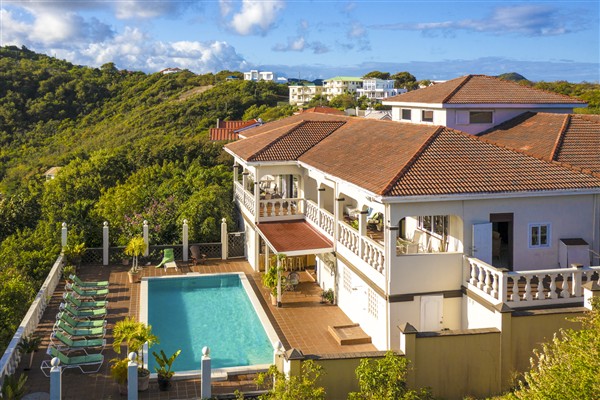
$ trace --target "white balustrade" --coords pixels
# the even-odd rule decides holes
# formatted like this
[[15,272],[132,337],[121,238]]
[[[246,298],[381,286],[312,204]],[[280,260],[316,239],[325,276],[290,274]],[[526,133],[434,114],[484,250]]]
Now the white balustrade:
[[357,231],[345,222],[340,221],[339,226],[339,234],[338,241],[358,256],[360,256],[359,249],[359,235]]
[[57,259],[31,305],[27,313],[21,322],[15,334],[9,344],[0,361],[0,388],[5,376],[10,375],[14,373],[21,359],[21,354],[18,348],[18,345],[24,337],[30,336],[35,330],[60,280],[63,264],[63,257],[61,253]]
[[545,302],[551,304],[560,304],[573,303],[583,300],[581,285],[583,281],[589,281],[595,273],[600,273],[600,267],[580,267],[524,271],[510,271],[492,266],[474,258],[467,258],[467,271],[465,271],[465,280],[468,288],[494,304],[505,303],[512,307],[527,307],[535,305],[541,305]]
[[301,211],[300,206],[304,199],[298,198],[288,198],[284,199],[278,199],[260,200],[259,205],[261,212],[261,217],[280,217],[301,215]]
[[319,209],[317,204],[309,200],[306,200],[305,203],[305,215],[306,219],[310,221],[316,225],[318,225],[319,221]]
[[238,182],[234,182],[234,198],[241,204],[254,216],[255,211],[254,202],[254,195],[248,191],[244,189],[242,185]]
[[382,245],[371,239],[367,237],[364,236],[360,237],[361,243],[361,253],[360,257],[371,266],[379,272],[383,274],[384,272],[384,249]]

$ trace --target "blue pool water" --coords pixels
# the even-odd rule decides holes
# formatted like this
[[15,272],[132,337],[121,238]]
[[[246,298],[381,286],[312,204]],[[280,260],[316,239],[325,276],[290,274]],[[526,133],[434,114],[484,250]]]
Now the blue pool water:
[[148,322],[152,327],[152,331],[159,338],[160,343],[150,348],[148,360],[150,372],[154,372],[156,364],[151,352],[163,349],[168,357],[179,348],[183,351],[173,365],[175,371],[184,371],[199,370],[201,361],[203,347],[208,346],[211,352],[212,368],[220,368],[272,363],[273,351],[268,337],[246,293],[238,275],[234,274],[220,274],[207,276],[161,279],[149,279],[148,284]]

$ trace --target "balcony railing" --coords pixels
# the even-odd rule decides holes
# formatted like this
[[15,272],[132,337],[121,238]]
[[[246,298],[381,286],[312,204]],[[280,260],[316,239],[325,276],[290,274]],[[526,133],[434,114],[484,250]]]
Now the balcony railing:
[[259,200],[259,217],[266,219],[272,218],[277,220],[286,219],[294,219],[303,218],[302,205],[305,200],[301,198],[288,198],[286,199],[279,199]]
[[248,191],[244,189],[242,185],[238,182],[234,182],[234,198],[242,205],[254,216],[255,211],[254,202],[254,195]]
[[582,284],[591,280],[598,280],[600,272],[600,266],[586,267],[550,269],[527,271],[508,271],[504,269],[494,267],[475,258],[466,258],[465,283],[468,288],[493,304],[506,304],[511,307],[526,307],[559,304],[579,303],[583,301]]

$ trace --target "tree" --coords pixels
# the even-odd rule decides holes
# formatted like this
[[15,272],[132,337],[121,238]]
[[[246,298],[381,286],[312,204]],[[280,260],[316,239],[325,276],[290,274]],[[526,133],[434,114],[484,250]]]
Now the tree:
[[390,77],[395,80],[394,87],[397,88],[405,88],[409,90],[415,89],[417,87],[416,83],[416,79],[413,75],[408,72],[398,72]]
[[592,310],[576,320],[581,323],[581,329],[572,329],[562,330],[549,342],[542,345],[541,351],[534,351],[534,355],[531,359],[531,370],[525,373],[523,380],[519,382],[517,390],[504,397],[508,399],[567,399],[590,400],[600,398],[600,299],[594,298],[592,302]]
[[406,378],[409,361],[403,357],[389,350],[383,358],[371,360],[369,359],[362,359],[355,372],[359,382],[359,392],[353,392],[348,395],[350,400],[401,400],[434,399],[429,389],[422,389],[416,390],[408,389],[406,385]]
[[325,400],[325,392],[324,388],[315,385],[322,373],[322,367],[311,360],[307,360],[302,363],[300,375],[287,377],[282,372],[281,374],[273,364],[266,373],[259,374],[256,381],[259,386],[263,386],[273,381],[273,387],[265,394],[259,397],[263,400]]
[[386,72],[376,71],[371,71],[363,76],[363,79],[374,78],[386,80],[390,79],[390,73]]
[[332,107],[337,108],[343,110],[356,107],[357,103],[356,99],[355,99],[354,95],[347,93],[333,97],[328,104]]

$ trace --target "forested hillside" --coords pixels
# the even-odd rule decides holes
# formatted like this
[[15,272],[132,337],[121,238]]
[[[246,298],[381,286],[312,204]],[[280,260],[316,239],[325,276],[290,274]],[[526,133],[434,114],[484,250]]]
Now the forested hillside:
[[[124,245],[133,235],[141,233],[141,224],[144,219],[151,221],[151,242],[165,244],[180,242],[180,226],[184,218],[189,220],[191,241],[218,241],[220,217],[226,217],[233,224],[231,198],[231,160],[222,150],[222,145],[208,142],[207,129],[215,124],[217,119],[241,119],[248,109],[247,117],[275,118],[291,113],[291,107],[275,107],[277,102],[287,98],[287,87],[265,82],[225,81],[226,76],[242,74],[223,71],[217,74],[196,75],[188,71],[172,74],[148,74],[117,70],[113,64],[105,64],[100,69],[78,66],[24,49],[5,47],[0,49],[0,316],[0,349],[4,349],[60,250],[60,223],[68,223],[70,244],[85,243],[87,247],[100,246],[102,221],[109,221],[111,228],[111,240],[114,245]],[[62,167],[56,179],[46,182],[42,173],[52,166]]]

